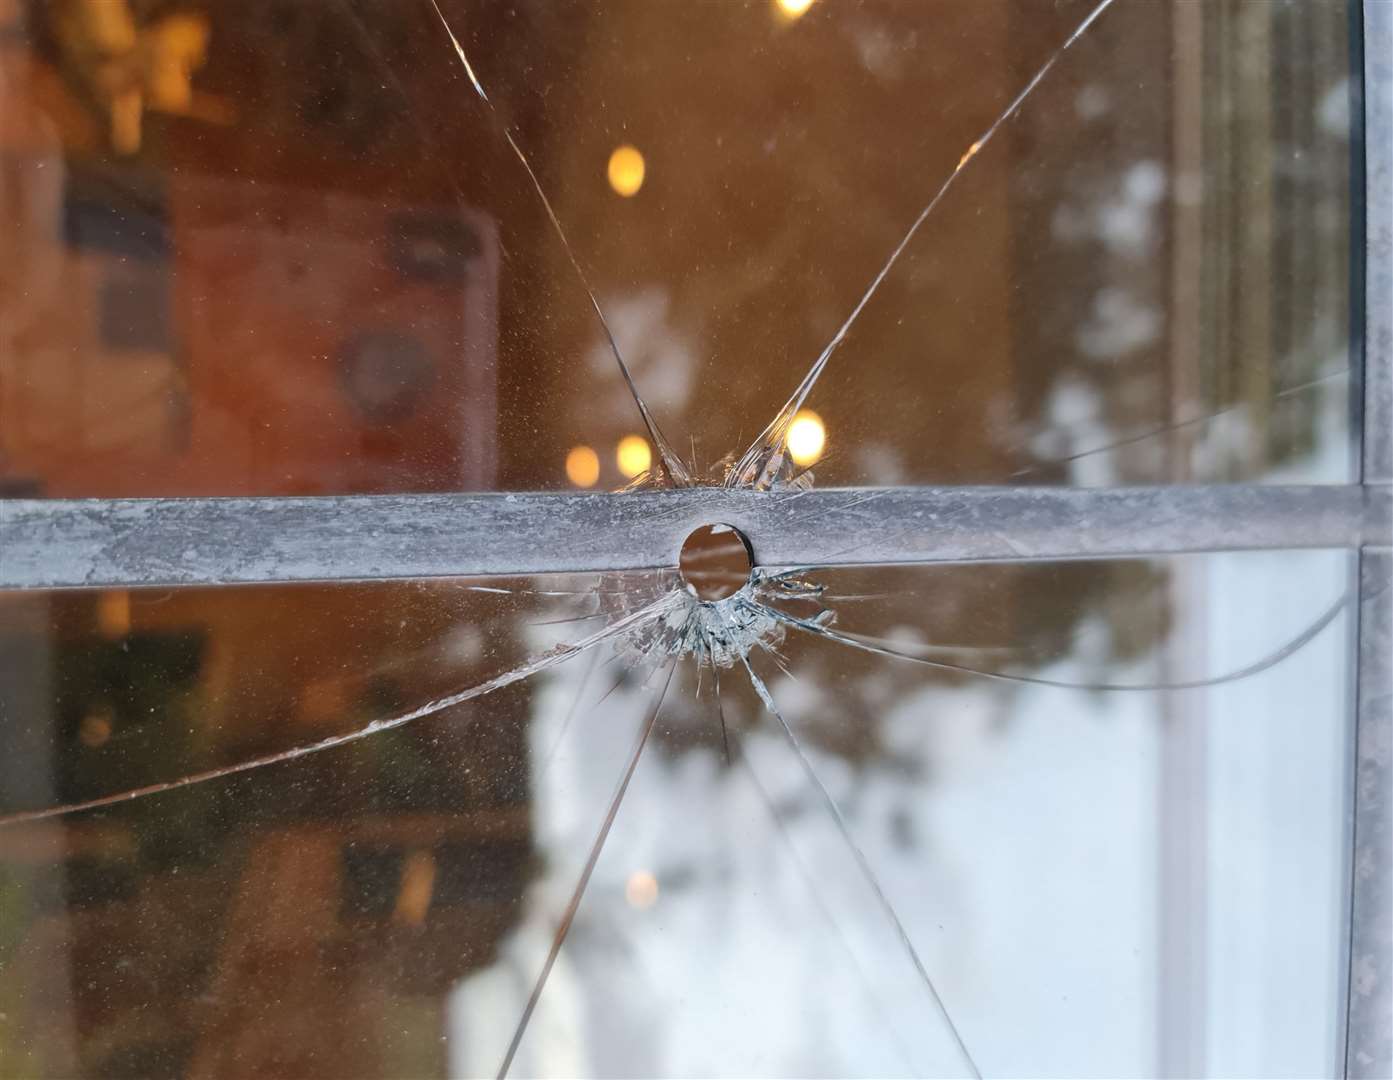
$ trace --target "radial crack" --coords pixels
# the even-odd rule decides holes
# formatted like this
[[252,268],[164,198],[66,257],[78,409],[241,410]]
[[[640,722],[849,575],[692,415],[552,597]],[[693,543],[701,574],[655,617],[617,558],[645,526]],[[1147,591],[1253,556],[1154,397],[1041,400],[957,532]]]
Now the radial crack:
[[1322,632],[1348,604],[1350,596],[1346,593],[1304,630],[1273,652],[1241,668],[1218,675],[1187,681],[1126,684],[1078,682],[1012,674],[913,655],[850,632],[832,630],[822,623],[790,615],[769,604],[758,604],[759,608],[777,621],[806,633],[874,654],[907,661],[937,669],[1011,683],[1076,690],[1117,692],[1136,691],[1179,691],[1206,688],[1242,680],[1273,667],[1297,652]]
[[874,894],[881,908],[891,923],[942,1019],[950,1032],[958,1050],[976,1080],[982,1080],[982,1074],[960,1033],[894,907],[882,887],[867,858],[854,837],[838,805],[818,775],[797,737],[775,704],[767,686],[754,671],[746,658],[742,657],[742,662],[754,688],[767,710],[775,718],[796,755],[803,771],[830,813],[840,835],[853,856],[861,873]]
[[[1070,464],[1090,457],[1144,442],[1169,433],[1204,425],[1243,411],[1249,407],[1249,402],[1238,402],[1223,409],[1148,429],[1116,440],[1063,456],[1036,461],[1011,473],[1008,478],[1013,480],[1040,472],[1051,467]],[[1272,393],[1265,403],[1269,405],[1323,386],[1336,379],[1349,377],[1350,371],[1346,368],[1328,373]],[[1060,429],[1052,428],[1045,431]]]
[[788,429],[814,387],[834,352],[838,349],[863,310],[882,285],[919,230],[967,166],[991,140],[1006,121],[1011,118],[1064,54],[1114,1],[1101,0],[1064,42],[1049,58],[1005,109],[966,150],[955,167],[926,204],[901,238],[849,315],[827,344],[783,407],[727,475],[725,486],[765,488],[776,478],[785,464],[785,451]]
[[868,1001],[883,1022],[896,1052],[912,1076],[915,1072],[909,1051],[895,1026],[889,1021],[889,1010],[861,962],[846,933],[822,898],[815,877],[800,855],[780,810],[760,779],[743,741],[736,738],[736,753],[750,781],[774,824],[776,833],[787,851],[808,895],[821,916],[832,930],[843,950],[849,958]]
[[616,788],[599,831],[589,853],[585,864],[555,933],[547,956],[517,1025],[497,1074],[500,1080],[507,1076],[557,957],[573,923],[583,896],[608,837],[639,761],[653,729],[676,667],[675,659],[668,664],[667,677],[644,721],[627,765]]
[[639,411],[646,428],[658,452],[660,469],[668,487],[691,486],[692,477],[671,445],[662,433],[653,415],[639,392],[628,365],[623,358],[613,331],[562,224],[529,159],[486,92],[465,52],[439,5],[438,0],[429,0],[475,90],[526,173],[560,242],[588,297],[622,377]]
[[504,673],[468,688],[433,700],[406,713],[373,721],[359,728],[296,747],[185,775],[174,779],[85,800],[44,808],[0,815],[0,828],[118,804],[293,760],[360,740],[383,731],[391,730],[516,683],[619,635],[633,630],[646,621],[661,617],[670,599],[664,596],[643,608],[603,628],[574,644],[561,644]]

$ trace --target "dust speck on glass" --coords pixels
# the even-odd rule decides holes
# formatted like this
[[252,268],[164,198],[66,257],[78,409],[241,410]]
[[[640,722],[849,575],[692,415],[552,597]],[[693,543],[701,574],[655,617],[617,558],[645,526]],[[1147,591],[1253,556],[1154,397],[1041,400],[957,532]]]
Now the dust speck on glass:
[[[767,566],[757,536],[713,518],[659,569],[296,585],[0,592],[0,1074],[18,1076],[1329,1076],[1342,1069],[1351,552],[1275,550],[1084,561]],[[1351,8],[1328,2],[1089,0],[753,0],[718,4],[316,0],[0,2],[0,495],[30,499],[451,492],[721,488],[797,513],[813,488],[857,487],[856,502],[898,485],[1354,484],[1351,319]]]

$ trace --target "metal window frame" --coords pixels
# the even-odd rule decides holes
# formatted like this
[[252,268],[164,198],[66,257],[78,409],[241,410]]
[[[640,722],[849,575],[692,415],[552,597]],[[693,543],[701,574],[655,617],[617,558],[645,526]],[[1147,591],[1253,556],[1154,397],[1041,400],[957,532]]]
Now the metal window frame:
[[0,589],[246,584],[629,570],[676,565],[680,545],[693,528],[716,521],[737,526],[751,539],[757,562],[766,566],[875,564],[1100,558],[1275,548],[1354,548],[1390,544],[1393,501],[1387,486],[1200,485],[1098,489],[1010,487],[917,487],[830,489],[784,494],[703,488],[626,494],[517,494],[105,500],[18,500],[0,504]]
[[[1352,852],[1344,1072],[1350,1079],[1393,1076],[1393,588],[1393,551],[1387,539],[1370,537],[1359,549],[1358,570],[1359,597],[1353,786],[1350,812]],[[1383,0],[1364,0],[1361,32],[1363,71],[1363,209],[1365,220],[1362,274],[1364,311],[1361,373],[1363,381],[1361,479],[1367,491],[1386,490],[1393,481],[1393,6]]]
[[779,494],[694,490],[613,496],[590,494],[419,495],[369,497],[0,501],[0,589],[219,585],[619,570],[674,565],[681,541],[693,527],[717,520],[738,526],[754,539],[756,559],[767,565],[832,565],[1127,557],[1267,548],[1345,548],[1357,554],[1359,591],[1350,831],[1351,841],[1348,976],[1342,1037],[1346,1077],[1393,1076],[1393,615],[1393,125],[1393,3],[1362,0],[1363,136],[1363,254],[1352,280],[1364,319],[1352,357],[1363,378],[1361,482],[1331,486],[1205,485],[1124,489],[990,488],[863,488]]

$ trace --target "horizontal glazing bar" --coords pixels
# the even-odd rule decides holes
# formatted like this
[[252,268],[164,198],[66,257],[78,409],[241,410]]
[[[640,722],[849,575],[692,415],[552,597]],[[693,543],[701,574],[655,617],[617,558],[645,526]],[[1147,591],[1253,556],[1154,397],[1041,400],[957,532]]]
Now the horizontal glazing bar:
[[683,539],[698,525],[726,522],[749,536],[758,562],[768,566],[1090,558],[1227,550],[1389,545],[1393,504],[1387,487],[1235,485],[1114,489],[959,487],[833,489],[791,493],[756,493],[707,488],[625,494],[516,494],[121,500],[19,500],[0,502],[0,588],[120,587],[403,578],[627,569],[674,565]]

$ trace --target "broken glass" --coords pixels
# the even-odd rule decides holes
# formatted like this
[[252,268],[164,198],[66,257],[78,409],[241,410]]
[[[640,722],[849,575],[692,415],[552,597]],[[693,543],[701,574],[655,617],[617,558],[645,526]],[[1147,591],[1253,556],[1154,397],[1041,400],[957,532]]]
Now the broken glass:
[[[1114,1075],[1330,1072],[1337,1056],[1344,834],[1349,556],[1325,551],[1014,565],[748,567],[750,544],[717,521],[713,541],[655,571],[294,587],[12,595],[6,604],[0,1064],[21,1075]],[[1057,3],[528,7],[257,2],[231,12],[75,2],[18,12],[6,49],[6,157],[20,265],[0,348],[6,490],[31,496],[326,493],[727,485],[793,497],[813,484],[1339,482],[1350,480],[1348,55],[1340,5]]]
[[[383,584],[32,595],[7,600],[4,873],[6,886],[5,1061],[16,1074],[239,1075],[254,1072],[491,1076],[511,1051],[514,1075],[1152,1075],[1161,1049],[1213,1072],[1327,1072],[1332,1061],[1342,876],[1347,622],[1325,617],[1348,583],[1345,553],[1278,551],[1151,561],[816,570],[829,630],[876,647],[776,627],[729,664],[670,646],[671,576],[643,573]],[[200,782],[59,816],[24,815],[199,775]],[[493,692],[430,704],[518,670],[534,673]],[[1067,633],[1040,612],[1063,607],[1079,613]],[[622,611],[647,613],[611,637]],[[1222,679],[1187,691],[1146,688]],[[1276,588],[1296,576],[1310,591]]]
[[[1334,4],[1024,2],[783,6],[770,0],[677,10],[636,1],[586,5],[373,5],[350,0],[261,0],[229,10],[73,0],[13,9],[5,42],[7,259],[0,353],[0,473],[9,492],[41,496],[291,494],[622,487],[652,464],[658,427],[694,477],[713,478],[746,450],[830,342],[840,342],[803,405],[797,457],[817,465],[818,484],[1175,482],[1248,479],[1342,482],[1349,478],[1350,82],[1345,7]],[[842,339],[837,336],[879,272],[888,271]],[[635,388],[658,426],[634,412]]]

